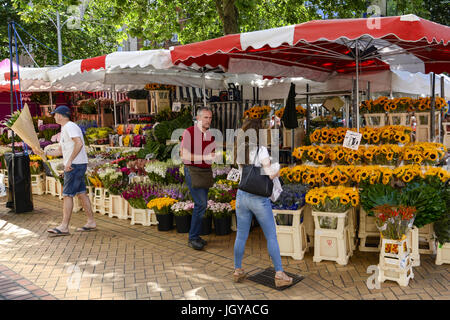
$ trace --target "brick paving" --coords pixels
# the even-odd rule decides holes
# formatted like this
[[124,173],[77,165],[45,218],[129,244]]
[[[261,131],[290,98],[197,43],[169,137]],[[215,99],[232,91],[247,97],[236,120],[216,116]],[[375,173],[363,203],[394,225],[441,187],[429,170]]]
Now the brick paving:
[[[400,287],[397,283],[388,281],[382,284],[380,289],[368,289],[366,283],[368,277],[367,268],[378,263],[378,254],[355,251],[347,266],[342,266],[330,261],[312,262],[312,252],[307,252],[303,261],[282,256],[283,265],[286,271],[303,275],[305,279],[289,289],[279,291],[248,281],[237,283],[232,282],[234,233],[226,236],[209,235],[204,237],[209,243],[205,251],[196,251],[187,247],[187,234],[177,234],[175,230],[160,233],[155,226],[130,225],[130,220],[121,220],[96,214],[98,231],[86,233],[75,232],[75,228],[85,224],[84,212],[73,213],[71,224],[71,236],[51,238],[47,235],[46,230],[59,224],[61,219],[62,201],[49,195],[34,197],[35,212],[23,214],[10,213],[4,205],[0,206],[0,299],[92,299],[97,300],[128,299],[164,300],[173,299],[188,300],[216,299],[247,300],[251,299],[316,300],[450,300],[450,265],[436,266],[434,255],[421,255],[421,265],[414,268],[415,278],[411,280],[408,287]],[[265,240],[260,228],[255,228],[250,234],[246,249],[243,268],[251,274],[272,266],[267,251]]]

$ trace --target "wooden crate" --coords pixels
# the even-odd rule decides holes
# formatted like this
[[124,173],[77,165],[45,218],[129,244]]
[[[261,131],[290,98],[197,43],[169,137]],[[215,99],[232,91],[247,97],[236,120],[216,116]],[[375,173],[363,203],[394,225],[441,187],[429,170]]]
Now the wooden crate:
[[[306,232],[305,228],[303,224],[303,207],[298,210],[273,210],[277,236],[281,256],[289,256],[296,260],[303,260],[304,254],[308,248],[307,243]],[[287,215],[291,216],[292,224],[290,225],[280,225],[280,220],[276,218],[279,215]]]
[[[416,130],[416,140],[419,142],[429,142],[430,137],[430,133],[431,121],[430,112],[417,112],[419,113],[415,113],[417,123]],[[439,132],[439,128],[440,112],[435,112],[435,136],[438,136]]]
[[158,223],[154,211],[150,209],[137,209],[130,206],[131,210],[131,225],[140,224],[144,226],[157,225]]
[[[375,224],[375,217],[369,216],[365,210],[360,206],[360,215],[359,213],[360,221],[359,226],[358,237],[360,240],[359,251],[368,252],[379,252],[381,244],[380,237],[380,233],[378,229]],[[368,246],[368,238],[373,238],[378,239],[378,243],[377,247]]]
[[130,114],[149,114],[148,104],[148,100],[146,99],[130,99]]
[[446,264],[450,264],[450,243],[444,243],[443,245],[437,244],[436,257],[436,262],[434,262],[438,265]]
[[46,194],[50,194],[54,196],[58,195],[57,194],[56,180],[54,177],[50,176],[46,176]]
[[[348,220],[349,220],[349,210],[343,213],[325,212],[320,212],[312,210],[312,214],[315,222],[314,251],[313,262],[320,262],[323,260],[328,260],[335,261],[341,265],[345,265],[348,263],[349,257],[353,254],[351,242],[351,237]],[[336,224],[336,227],[332,226],[330,228],[320,225],[320,219],[328,219],[332,225]]]
[[32,194],[41,195],[42,195],[46,192],[45,183],[46,179],[45,178],[45,174],[43,173],[39,174],[32,174],[31,176]]
[[94,214],[96,212],[102,214],[104,214],[104,210],[103,212],[102,210],[104,203],[104,188],[95,188],[94,191],[94,195],[93,210]]
[[[382,283],[387,280],[396,281],[401,286],[408,286],[410,279],[414,278],[412,258],[410,254],[411,250],[407,239],[401,240],[391,240],[382,238],[382,242],[380,254],[380,259],[378,267],[379,271],[378,281]],[[394,246],[396,248],[394,252],[392,251]]]
[[110,196],[109,209],[109,217],[116,217],[120,219],[128,219],[128,202],[120,195],[112,195]]
[[388,116],[389,121],[389,125],[393,125],[410,126],[411,117],[409,113],[405,112],[406,113],[389,113]]
[[168,90],[151,90],[150,92],[149,90],[150,96],[151,106],[150,113],[157,113],[165,109],[169,109],[171,108],[170,101],[170,91]]
[[387,124],[386,115],[385,113],[367,113],[369,114],[364,114],[364,116],[367,128],[368,127],[382,127],[386,125]]

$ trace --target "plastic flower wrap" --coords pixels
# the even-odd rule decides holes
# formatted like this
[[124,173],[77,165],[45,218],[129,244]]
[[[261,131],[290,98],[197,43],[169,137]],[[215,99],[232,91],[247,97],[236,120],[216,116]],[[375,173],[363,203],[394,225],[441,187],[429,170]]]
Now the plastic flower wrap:
[[412,207],[401,206],[397,207],[386,205],[381,205],[383,206],[378,206],[373,209],[373,212],[375,212],[376,220],[376,225],[385,239],[397,240],[401,240],[405,239],[408,232],[413,226],[414,220],[415,218],[416,208]]
[[188,215],[192,215],[192,214],[194,207],[194,202],[190,201],[182,201],[172,204],[171,209],[174,214],[174,215],[179,216]]
[[302,207],[305,203],[305,197],[308,190],[308,186],[297,184],[286,184],[282,186],[283,190],[275,203],[272,203],[272,208],[280,210],[296,210]]

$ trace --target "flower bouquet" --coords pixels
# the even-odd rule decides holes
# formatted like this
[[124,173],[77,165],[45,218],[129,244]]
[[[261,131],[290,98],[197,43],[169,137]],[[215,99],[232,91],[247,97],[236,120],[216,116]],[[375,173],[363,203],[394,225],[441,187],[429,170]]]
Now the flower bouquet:
[[269,114],[271,110],[270,106],[265,106],[261,107],[259,106],[255,106],[245,111],[244,114],[244,118],[257,119],[262,119],[266,118]]
[[216,235],[226,235],[231,233],[231,222],[232,208],[230,203],[222,203],[216,202],[210,199],[207,204],[207,212],[213,217]]
[[416,207],[410,207],[402,206],[396,207],[388,205],[382,205],[374,208],[372,212],[375,212],[376,221],[376,225],[385,239],[396,240],[402,240],[406,238],[406,234],[413,226],[416,211]]
[[123,176],[122,172],[118,169],[118,166],[112,166],[108,165],[102,168],[101,168],[97,171],[98,177],[104,187],[105,188],[109,190],[112,185],[117,183],[123,180]]
[[193,208],[194,208],[194,203],[191,201],[183,201],[185,202],[180,202],[174,203],[171,207],[171,209],[174,215],[175,219],[176,228],[178,233],[185,233],[189,232]]
[[34,175],[39,174],[43,172],[42,158],[40,156],[36,155],[30,155],[30,171],[32,175]]
[[[359,204],[359,194],[357,189],[337,186],[339,187],[322,187],[309,190],[305,197],[306,202],[312,206],[313,211],[335,213],[343,213],[349,210],[352,206],[355,207]],[[318,215],[318,219],[320,228],[333,229],[337,229],[338,219],[339,218],[326,215],[322,216]]]
[[147,206],[149,209],[153,209],[156,215],[158,222],[158,231],[170,231],[173,227],[173,214],[171,210],[171,206],[179,201],[168,197],[164,197],[162,198],[156,198],[148,202]]

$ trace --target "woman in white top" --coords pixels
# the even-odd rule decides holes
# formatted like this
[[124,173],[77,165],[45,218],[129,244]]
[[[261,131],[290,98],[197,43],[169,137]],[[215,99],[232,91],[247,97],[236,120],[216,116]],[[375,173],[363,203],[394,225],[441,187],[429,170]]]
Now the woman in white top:
[[[249,193],[239,189],[237,193],[236,204],[237,233],[234,248],[234,253],[235,271],[233,275],[235,281],[240,282],[247,276],[242,268],[242,259],[244,254],[245,246],[248,236],[253,215],[255,216],[264,233],[267,243],[268,251],[274,265],[276,273],[275,278],[275,285],[278,287],[292,284],[292,278],[287,276],[284,272],[282,267],[279,247],[276,234],[276,228],[273,216],[271,202],[269,198]],[[252,164],[255,158],[255,166],[262,166],[272,180],[279,176],[279,170],[273,170],[267,148],[259,145],[259,130],[262,129],[262,121],[258,119],[252,119],[245,122],[241,129],[248,135],[250,133],[254,138],[256,134],[256,143],[245,143],[245,160],[244,164]],[[242,164],[239,157],[243,150],[243,146],[238,146],[238,150],[242,151],[237,153],[238,164]],[[247,130],[254,130],[253,132]],[[240,139],[238,138],[238,144]]]

